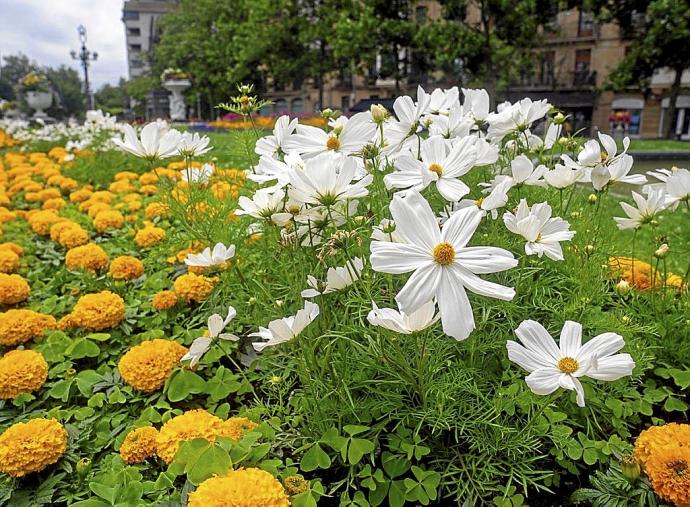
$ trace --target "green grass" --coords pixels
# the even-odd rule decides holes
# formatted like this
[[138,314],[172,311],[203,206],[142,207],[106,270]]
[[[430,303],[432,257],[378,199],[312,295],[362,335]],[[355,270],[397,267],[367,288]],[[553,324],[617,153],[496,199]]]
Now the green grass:
[[[690,141],[685,141],[662,139],[631,139],[630,152],[643,151],[685,151],[690,152]],[[620,142],[618,146],[623,146]]]

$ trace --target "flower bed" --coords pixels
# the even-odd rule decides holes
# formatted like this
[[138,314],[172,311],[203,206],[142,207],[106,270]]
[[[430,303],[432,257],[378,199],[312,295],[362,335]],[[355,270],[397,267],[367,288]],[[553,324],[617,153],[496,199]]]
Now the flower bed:
[[[161,121],[138,130],[98,118],[89,126],[37,130],[11,125],[23,143],[6,142],[0,164],[0,498],[11,505],[240,505],[253,506],[374,505],[530,505],[635,503],[687,505],[690,500],[690,426],[685,423],[690,354],[688,277],[690,172],[677,168],[636,175],[626,140],[622,153],[608,135],[587,141],[562,135],[563,118],[546,103],[524,100],[490,113],[487,92],[453,89],[396,99],[397,119],[381,106],[348,118],[331,115],[321,128],[284,116],[258,126],[274,131],[256,140],[233,132],[233,154],[215,151],[206,136],[173,130]],[[636,187],[631,199],[616,196],[622,182]],[[535,136],[529,127],[545,119],[545,135]],[[30,150],[51,141],[52,149]]]

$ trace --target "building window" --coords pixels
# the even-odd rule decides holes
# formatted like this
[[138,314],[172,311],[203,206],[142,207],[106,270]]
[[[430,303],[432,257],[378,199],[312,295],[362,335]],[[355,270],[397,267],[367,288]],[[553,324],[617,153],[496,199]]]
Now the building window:
[[555,51],[546,51],[542,53],[542,57],[540,73],[540,82],[545,85],[551,85],[554,83],[555,57]]
[[304,103],[302,99],[300,98],[296,98],[292,100],[291,105],[291,110],[293,113],[297,113],[305,111],[304,110]]
[[141,44],[130,44],[129,46],[129,50],[134,52],[138,52],[141,51],[142,47]]
[[630,97],[616,98],[611,104],[611,113],[608,118],[609,128],[609,132],[623,132],[625,135],[640,136],[642,111],[644,107],[644,100],[640,98]]
[[123,20],[139,20],[139,12],[137,11],[123,11]]
[[424,23],[427,19],[427,14],[428,10],[426,6],[417,6],[415,10],[415,19],[417,23]]
[[131,28],[127,28],[127,33],[128,35],[133,37],[137,37],[141,35],[141,31],[140,28],[133,28],[129,27]]
[[583,37],[591,37],[594,33],[594,15],[590,12],[580,10],[579,15],[578,36]]
[[341,103],[340,107],[341,111],[345,112],[349,110],[350,106],[350,97],[349,95],[345,95],[341,97]]
[[273,109],[274,107],[274,112],[279,113],[281,113],[288,112],[288,108],[286,100],[281,98],[282,99],[276,99],[274,102]]
[[[675,137],[683,140],[690,140],[690,95],[681,95],[677,98],[675,116],[672,120],[672,133],[675,134]],[[664,135],[665,123],[668,112],[669,102],[669,98],[667,97],[662,100],[661,106],[662,106],[659,130],[659,136]]]

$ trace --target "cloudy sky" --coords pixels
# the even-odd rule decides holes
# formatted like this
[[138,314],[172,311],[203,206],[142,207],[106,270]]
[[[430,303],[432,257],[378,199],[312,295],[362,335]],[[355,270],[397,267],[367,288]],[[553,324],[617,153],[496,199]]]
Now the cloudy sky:
[[98,60],[92,63],[89,76],[96,88],[105,83],[116,83],[120,77],[127,77],[127,69],[124,28],[121,19],[123,0],[0,0],[0,56],[22,52],[41,65],[54,66],[64,64],[72,67],[82,72],[78,62],[71,59],[70,50],[77,50],[79,46],[77,28],[80,23],[87,27],[87,48],[98,53]]

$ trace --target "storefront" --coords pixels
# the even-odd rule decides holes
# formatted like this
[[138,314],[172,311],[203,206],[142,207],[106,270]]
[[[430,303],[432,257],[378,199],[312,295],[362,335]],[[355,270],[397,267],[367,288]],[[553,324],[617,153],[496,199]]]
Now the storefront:
[[[690,95],[679,95],[676,102],[676,109],[673,123],[674,127],[673,131],[678,138],[684,140],[690,140]],[[659,137],[663,136],[666,117],[669,106],[669,97],[662,99],[661,105],[662,105],[659,129]]]
[[610,132],[618,131],[622,130],[625,136],[636,137],[640,136],[641,130],[642,114],[644,107],[644,100],[640,98],[623,97],[614,99],[611,104],[611,112],[608,118],[609,128]]

